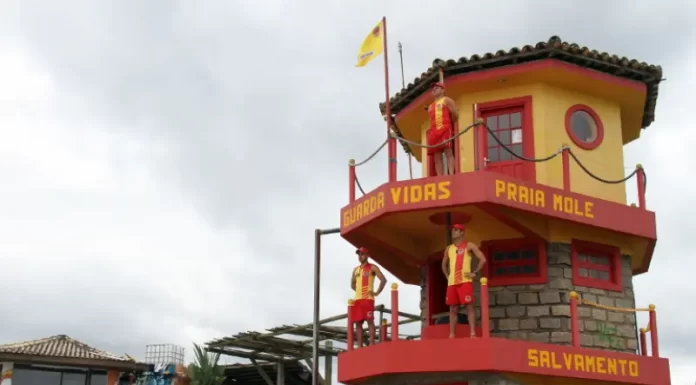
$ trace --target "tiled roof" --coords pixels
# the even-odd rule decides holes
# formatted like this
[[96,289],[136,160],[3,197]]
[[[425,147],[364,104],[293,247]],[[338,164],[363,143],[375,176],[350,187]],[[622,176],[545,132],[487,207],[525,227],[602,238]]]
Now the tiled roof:
[[126,358],[117,356],[108,352],[93,348],[88,345],[64,335],[57,335],[51,337],[23,342],[0,345],[0,353],[58,358],[69,358],[99,360],[114,361],[121,361],[126,362],[131,360]]
[[[619,77],[641,82],[647,85],[647,96],[642,124],[644,128],[650,125],[654,120],[655,109],[658,93],[658,86],[662,78],[662,67],[631,59],[593,50],[577,44],[562,41],[558,36],[553,36],[546,42],[540,42],[534,45],[526,45],[520,48],[514,47],[507,51],[503,50],[482,55],[474,55],[468,58],[462,57],[457,60],[450,59],[446,61],[439,59],[435,59],[432,66],[390,99],[391,103],[392,114],[396,114],[428,89],[430,85],[438,80],[439,76],[438,72],[441,67],[445,77],[484,70],[546,59],[555,59]],[[384,103],[380,103],[380,109],[383,115],[386,109]]]

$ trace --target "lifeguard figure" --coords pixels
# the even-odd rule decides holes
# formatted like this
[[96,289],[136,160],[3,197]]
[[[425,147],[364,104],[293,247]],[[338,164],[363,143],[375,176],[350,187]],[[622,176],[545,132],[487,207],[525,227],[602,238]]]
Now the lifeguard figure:
[[[455,102],[450,98],[445,96],[444,84],[440,82],[432,84],[432,90],[435,100],[428,108],[430,124],[429,128],[426,133],[427,145],[432,146],[436,145],[450,138],[452,134],[454,124],[458,119],[458,111]],[[428,147],[428,154],[434,157],[436,175],[444,175],[442,153],[444,152],[446,158],[448,174],[453,174],[455,169],[455,160],[450,141],[440,146],[432,147]]]
[[[466,241],[464,236],[465,232],[464,226],[460,224],[454,224],[451,230],[453,243],[445,249],[442,261],[442,270],[448,280],[448,285],[446,297],[446,303],[449,307],[450,338],[455,338],[459,306],[466,304],[471,338],[475,338],[476,316],[474,309],[474,301],[473,278],[479,274],[486,262],[486,258],[475,243]],[[472,271],[472,254],[479,260],[476,269]]]
[[[375,329],[374,318],[375,299],[383,290],[386,284],[386,280],[379,267],[368,262],[369,254],[368,248],[361,247],[356,251],[360,264],[353,271],[351,279],[351,289],[355,291],[355,301],[352,307],[351,319],[355,323],[356,327],[357,342],[359,347],[363,347],[363,322],[367,320],[369,329],[370,345],[374,344]],[[374,278],[378,278],[380,282],[377,291],[374,291]]]

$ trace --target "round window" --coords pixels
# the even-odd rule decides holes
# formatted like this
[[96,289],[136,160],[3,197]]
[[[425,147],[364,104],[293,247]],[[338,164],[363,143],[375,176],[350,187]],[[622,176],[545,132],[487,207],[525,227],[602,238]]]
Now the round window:
[[570,108],[566,114],[566,130],[569,136],[578,147],[589,150],[593,149],[600,145],[603,138],[603,128],[598,116],[592,109],[584,105],[577,105]]

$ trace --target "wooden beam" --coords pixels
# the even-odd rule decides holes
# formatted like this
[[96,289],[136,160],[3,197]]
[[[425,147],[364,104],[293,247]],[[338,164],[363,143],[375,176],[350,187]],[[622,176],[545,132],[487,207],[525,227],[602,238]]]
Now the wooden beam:
[[247,352],[231,349],[227,349],[209,348],[208,351],[236,357],[241,358],[250,359],[248,360],[256,359],[271,362],[284,362],[295,361],[298,359],[289,359],[270,354],[255,352]]
[[265,381],[266,381],[267,385],[276,385],[261,366],[258,364],[256,360],[252,358],[250,360],[261,376]]

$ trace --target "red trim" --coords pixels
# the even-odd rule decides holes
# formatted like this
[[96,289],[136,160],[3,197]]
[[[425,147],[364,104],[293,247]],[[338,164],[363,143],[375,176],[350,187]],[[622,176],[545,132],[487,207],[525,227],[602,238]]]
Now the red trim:
[[[582,104],[577,104],[572,106],[566,111],[565,118],[565,128],[568,135],[575,145],[585,150],[592,150],[598,147],[603,142],[604,134],[604,128],[601,120],[598,114],[589,106]],[[586,142],[577,137],[573,131],[571,125],[571,118],[574,113],[579,111],[586,112],[593,119],[597,129],[596,138],[591,142]]]
[[[478,125],[473,128],[473,137],[474,143],[473,148],[474,152],[473,156],[474,160],[474,171],[478,171],[481,166],[479,160],[479,155],[482,151],[481,147],[482,145],[479,139],[479,132],[481,127],[482,126]],[[477,102],[472,105],[472,114],[475,123],[480,117],[480,115]]]
[[[546,243],[535,239],[523,238],[513,239],[488,241],[482,242],[482,249],[487,258],[487,262],[483,269],[484,276],[488,277],[490,286],[503,286],[520,285],[543,284],[547,283],[547,266]],[[498,262],[494,261],[493,255],[495,251],[512,251],[522,249],[536,249],[536,257],[531,263],[524,261],[512,261]],[[531,274],[508,276],[495,276],[492,272],[497,267],[529,265],[534,264],[537,268],[535,273]]]
[[569,149],[565,147],[562,152],[562,161],[563,183],[563,187],[564,191],[570,191],[570,162]]
[[[644,83],[614,76],[561,61],[553,59],[546,59],[527,63],[501,67],[452,76],[446,78],[448,87],[455,84],[469,83],[493,80],[496,80],[502,77],[509,77],[527,72],[542,70],[561,69],[575,74],[579,74],[595,80],[606,82],[622,88],[626,88],[643,93],[647,92],[647,87]],[[406,106],[399,111],[396,115],[397,120],[414,109],[427,103],[429,97],[431,97],[430,89],[428,88]]]
[[[577,286],[582,286],[620,292],[622,291],[621,268],[621,259],[620,250],[614,246],[599,244],[573,239],[571,245],[571,257],[573,284]],[[580,276],[579,268],[587,268],[597,270],[609,271],[609,281]],[[605,266],[581,261],[577,258],[579,253],[607,257],[609,260],[609,264]]]
[[[534,132],[532,102],[532,96],[528,96],[478,103],[478,114],[482,117],[486,115],[486,112],[493,112],[501,109],[522,107],[524,111],[523,121],[522,125],[523,129],[522,150],[524,157],[535,158],[534,143]],[[479,125],[474,128],[478,130],[479,146],[478,157],[479,164],[484,165],[483,159],[487,156],[487,151],[486,140],[488,131],[485,125]],[[523,161],[516,159],[514,161],[524,162],[525,173],[529,176],[529,181],[536,182],[535,163]],[[483,167],[484,171],[487,168]]]
[[[646,357],[632,353],[623,353],[605,350],[558,345],[491,337],[474,339],[466,338],[445,338],[393,341],[338,354],[337,380],[343,384],[354,385],[370,383],[387,383],[395,377],[405,378],[409,376],[438,378],[436,384],[481,379],[481,372],[496,373],[513,377],[524,376],[523,383],[533,383],[578,384],[583,383],[661,385],[670,383],[669,360],[664,358]],[[589,358],[596,362],[611,363],[612,370],[589,370],[581,365],[575,366],[575,362],[583,363]]]

